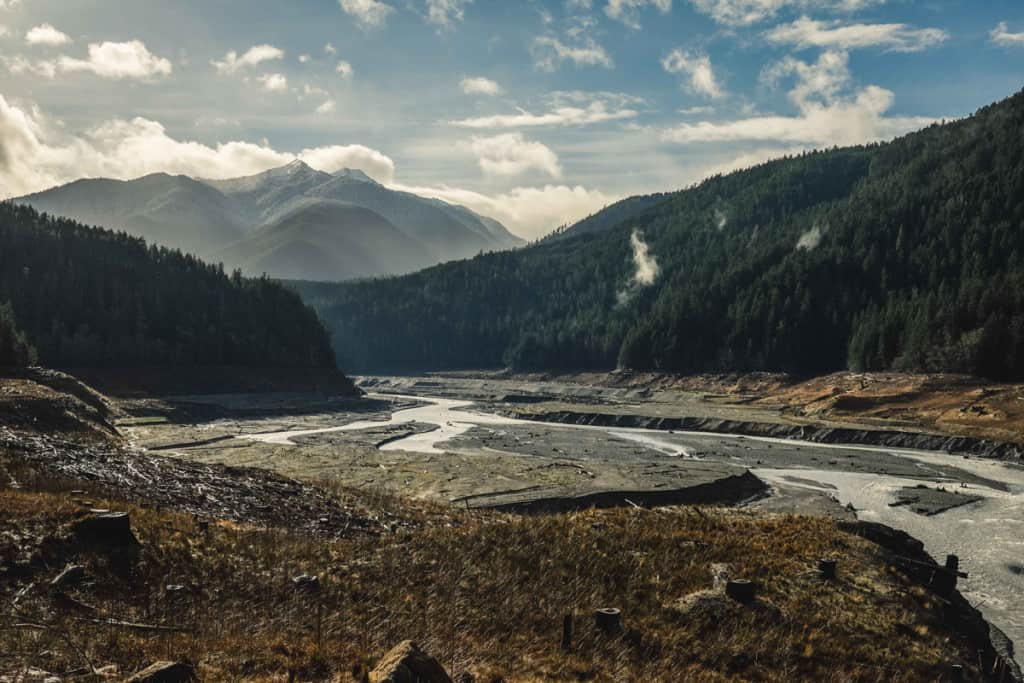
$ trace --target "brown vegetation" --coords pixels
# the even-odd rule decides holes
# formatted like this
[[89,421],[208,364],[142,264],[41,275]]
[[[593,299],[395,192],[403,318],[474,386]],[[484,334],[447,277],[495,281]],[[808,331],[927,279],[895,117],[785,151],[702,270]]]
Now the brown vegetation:
[[[167,658],[189,662],[203,679],[353,679],[400,640],[412,639],[457,677],[468,672],[480,681],[579,680],[908,680],[938,680],[954,662],[970,665],[970,649],[943,622],[940,600],[913,586],[887,566],[875,545],[841,532],[831,520],[694,508],[594,511],[565,515],[520,517],[409,505],[383,496],[362,502],[378,506],[384,518],[403,521],[380,538],[356,537],[331,540],[229,523],[206,524],[192,516],[93,499],[93,505],[129,510],[142,551],[127,569],[102,550],[69,540],[68,526],[86,513],[68,492],[30,492],[10,488],[0,491],[0,601],[0,673],[30,666],[53,672],[87,672],[117,663],[122,676]],[[744,607],[724,596],[722,583],[729,576],[752,579],[760,589],[757,603]],[[595,607],[622,608],[624,633],[604,636],[592,625]],[[59,593],[48,585],[69,562],[85,566],[86,580]],[[824,583],[814,571],[818,557],[840,556],[840,580]],[[571,652],[561,651],[563,616],[572,613],[576,626]],[[297,588],[292,578],[305,574],[319,577],[318,592]]]

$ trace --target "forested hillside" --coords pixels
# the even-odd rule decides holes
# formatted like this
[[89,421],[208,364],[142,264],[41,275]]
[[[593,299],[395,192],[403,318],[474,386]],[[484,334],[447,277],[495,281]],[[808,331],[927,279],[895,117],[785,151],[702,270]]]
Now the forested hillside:
[[0,206],[0,302],[10,301],[10,307],[0,306],[0,365],[27,363],[29,350],[16,329],[21,329],[38,352],[40,362],[55,367],[226,366],[335,369],[335,363],[328,337],[317,317],[295,294],[269,279],[244,279],[174,250],[148,246],[141,239],[42,215],[30,208],[3,202]]
[[36,351],[29,343],[24,334],[18,327],[14,317],[13,310],[8,302],[0,303],[0,368],[9,367],[22,367],[32,364],[36,359]]
[[[685,372],[766,369],[812,374],[844,368],[972,372],[1006,380],[1024,377],[1024,92],[960,121],[934,126],[890,143],[809,153],[708,180],[625,217],[611,230],[548,241],[518,252],[490,254],[398,278],[339,285],[297,284],[299,291],[326,317],[341,361],[356,371],[498,366],[550,369],[627,367]],[[661,268],[649,287],[632,282],[635,269],[630,237],[637,230]]]

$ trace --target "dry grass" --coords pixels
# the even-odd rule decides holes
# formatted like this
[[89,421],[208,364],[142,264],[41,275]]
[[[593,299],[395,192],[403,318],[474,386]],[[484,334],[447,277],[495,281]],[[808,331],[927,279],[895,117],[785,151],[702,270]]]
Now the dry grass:
[[[398,641],[411,637],[456,675],[469,672],[479,681],[726,681],[906,681],[939,680],[955,661],[967,658],[966,645],[949,634],[938,604],[888,569],[874,546],[839,531],[831,520],[716,510],[619,510],[523,518],[390,503],[399,530],[382,538],[330,541],[221,523],[202,530],[193,517],[96,500],[105,507],[129,509],[144,550],[130,573],[121,573],[99,553],[76,550],[59,536],[81,512],[66,493],[0,490],[0,563],[22,567],[0,573],[0,674],[31,666],[58,673],[118,664],[121,672],[132,672],[161,657],[192,661],[206,680],[349,680]],[[72,559],[86,565],[92,580],[69,594],[96,612],[60,605],[44,586]],[[761,586],[759,605],[744,608],[714,593],[714,572],[723,566]],[[616,638],[602,637],[592,625],[592,611],[602,605],[622,608],[627,634]],[[153,633],[79,620],[105,618],[186,628],[184,633]],[[824,584],[812,570],[817,557],[840,556],[841,581]],[[563,614],[576,613],[577,632],[572,653],[559,649]],[[291,576],[317,573],[323,586],[318,598],[294,590]],[[316,601],[322,602],[321,643],[316,643]]]

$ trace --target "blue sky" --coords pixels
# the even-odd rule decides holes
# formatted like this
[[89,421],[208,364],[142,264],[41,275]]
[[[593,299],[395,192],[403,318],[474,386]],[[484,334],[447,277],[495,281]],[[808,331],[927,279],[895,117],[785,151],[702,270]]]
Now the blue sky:
[[938,119],[959,117],[1021,89],[1024,72],[1024,4],[1018,0],[571,0],[550,1],[432,0],[0,0],[0,196],[14,196],[85,176],[134,177],[157,171],[219,177],[250,174],[300,157],[329,172],[345,166],[361,168],[386,184],[467,204],[531,239],[628,194],[677,189],[712,174],[804,149],[890,138]]

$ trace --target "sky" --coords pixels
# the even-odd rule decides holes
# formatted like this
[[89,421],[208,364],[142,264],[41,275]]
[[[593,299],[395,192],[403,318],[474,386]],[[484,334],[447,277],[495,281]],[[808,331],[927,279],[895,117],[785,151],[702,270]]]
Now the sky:
[[942,120],[963,117],[1024,87],[1024,3],[1019,0],[180,0],[0,0],[0,197],[18,196],[84,177],[135,178],[155,171],[215,178],[246,176],[299,158],[324,171],[359,168],[386,185],[466,205],[499,220],[525,239],[534,239],[625,196],[680,189],[712,175],[809,149],[885,140]]

